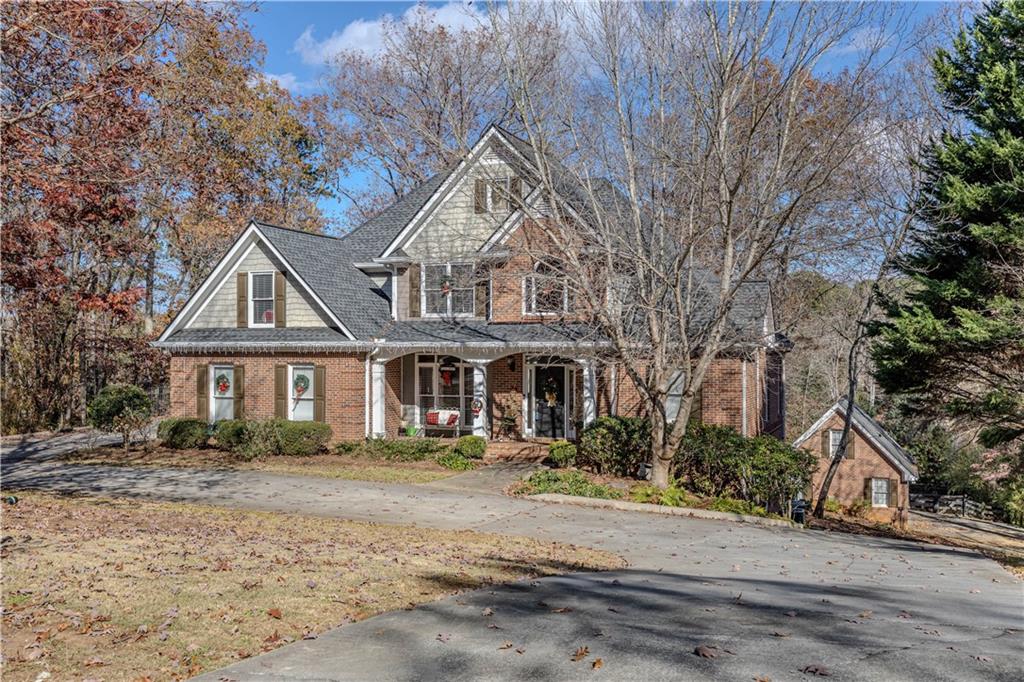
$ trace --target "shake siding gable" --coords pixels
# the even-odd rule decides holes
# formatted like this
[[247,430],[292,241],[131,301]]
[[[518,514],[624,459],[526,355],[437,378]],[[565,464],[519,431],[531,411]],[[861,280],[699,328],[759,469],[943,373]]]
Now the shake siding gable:
[[[193,328],[230,328],[247,325],[241,323],[242,316],[238,308],[241,301],[245,301],[246,324],[248,320],[246,291],[239,296],[240,273],[257,272],[285,272],[285,267],[261,244],[257,243],[231,273],[226,275],[222,286],[214,292],[199,314],[185,326]],[[283,275],[275,279],[275,292],[283,281],[284,295],[282,301],[275,301],[275,308],[283,306],[285,313],[283,326],[291,327],[327,327],[327,323],[318,311],[318,305],[298,288],[291,277]]]
[[479,162],[467,171],[427,218],[413,238],[402,248],[413,260],[426,261],[442,261],[461,258],[470,259],[506,217],[506,213],[477,212],[477,180],[489,180],[517,175],[515,171],[503,154],[493,147],[483,154]]

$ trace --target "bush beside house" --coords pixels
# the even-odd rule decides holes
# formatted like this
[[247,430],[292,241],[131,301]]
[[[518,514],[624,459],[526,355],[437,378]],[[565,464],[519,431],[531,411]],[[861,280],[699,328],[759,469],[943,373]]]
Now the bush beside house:
[[87,411],[88,421],[93,427],[107,432],[118,433],[122,436],[124,449],[128,449],[132,434],[145,428],[149,422],[152,412],[152,403],[146,392],[138,386],[123,384],[113,384],[103,388],[88,406]]

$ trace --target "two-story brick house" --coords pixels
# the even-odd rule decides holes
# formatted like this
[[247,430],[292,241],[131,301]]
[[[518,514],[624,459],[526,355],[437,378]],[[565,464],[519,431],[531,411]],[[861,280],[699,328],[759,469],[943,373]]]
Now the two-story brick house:
[[[315,419],[331,425],[335,440],[397,435],[410,425],[428,434],[474,433],[490,438],[573,438],[581,426],[603,414],[631,414],[643,409],[637,390],[614,363],[599,363],[602,336],[583,321],[573,318],[569,292],[519,245],[521,236],[562,197],[539,198],[533,154],[529,144],[492,125],[460,164],[426,181],[377,216],[342,238],[316,235],[252,221],[154,344],[171,354],[171,410],[177,416]],[[748,341],[714,362],[693,412],[706,422],[732,425],[743,434],[782,433],[784,418],[783,358],[786,349],[775,330],[768,284],[754,281],[740,288],[733,326],[742,326]],[[530,201],[529,216],[521,207]]]

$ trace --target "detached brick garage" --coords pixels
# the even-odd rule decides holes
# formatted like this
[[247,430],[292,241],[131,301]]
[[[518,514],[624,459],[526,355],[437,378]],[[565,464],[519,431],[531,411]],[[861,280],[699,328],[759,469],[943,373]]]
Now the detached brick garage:
[[[870,504],[865,515],[876,521],[902,525],[907,522],[909,511],[909,484],[917,480],[917,469],[911,458],[881,425],[860,408],[854,405],[851,432],[846,454],[840,464],[829,490],[829,497],[845,507],[865,501]],[[837,454],[848,402],[844,399],[836,403],[809,429],[793,445],[818,453],[818,468],[812,479],[812,499],[816,499],[832,459]]]

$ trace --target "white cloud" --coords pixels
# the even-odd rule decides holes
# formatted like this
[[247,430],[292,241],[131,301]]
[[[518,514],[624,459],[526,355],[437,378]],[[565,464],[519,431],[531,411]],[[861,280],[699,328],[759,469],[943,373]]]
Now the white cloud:
[[[390,14],[385,14],[374,20],[356,19],[339,31],[333,31],[329,37],[319,40],[314,36],[315,26],[311,25],[297,38],[293,46],[293,51],[299,54],[305,63],[315,65],[327,63],[332,57],[345,50],[357,51],[370,55],[380,52],[384,46],[384,26],[388,22],[397,20]],[[422,13],[435,24],[456,31],[472,27],[478,24],[482,14],[474,5],[453,1],[439,7],[416,5],[408,9],[398,20],[405,20]]]
[[885,33],[883,27],[866,27],[852,33],[849,40],[845,45],[836,47],[831,51],[836,55],[843,55],[863,52],[888,46],[891,41],[893,36]]
[[271,81],[288,91],[294,94],[298,94],[312,89],[316,86],[314,82],[300,80],[294,73],[289,72],[281,74],[263,73],[254,78],[264,81]]

